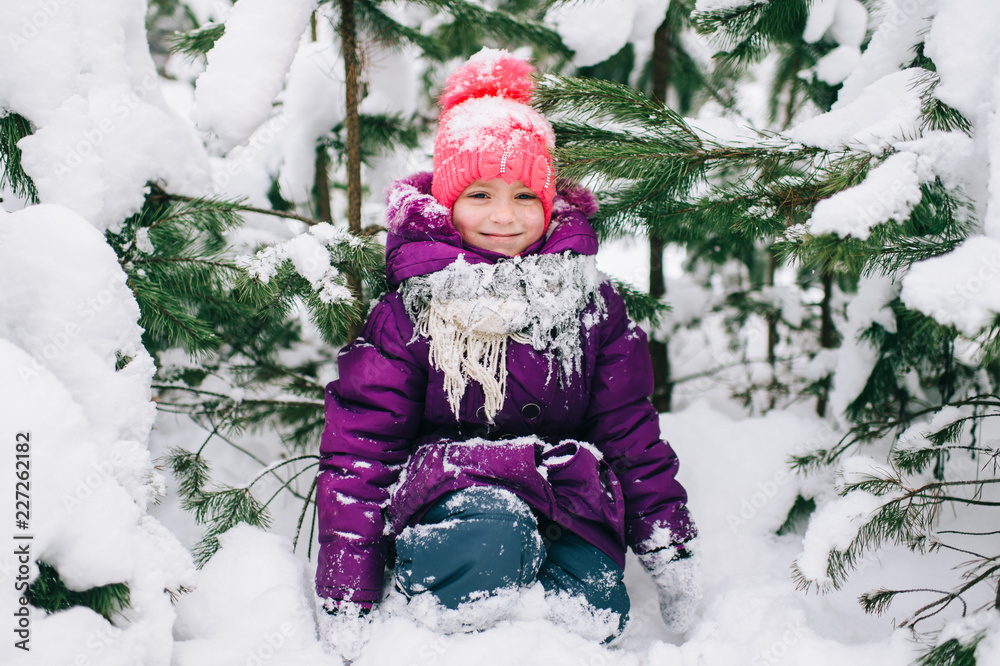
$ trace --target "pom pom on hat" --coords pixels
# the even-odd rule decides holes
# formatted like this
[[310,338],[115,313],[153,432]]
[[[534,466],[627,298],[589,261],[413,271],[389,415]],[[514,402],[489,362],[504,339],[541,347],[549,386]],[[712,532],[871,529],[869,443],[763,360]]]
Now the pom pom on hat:
[[529,105],[534,85],[531,75],[536,71],[531,64],[505,51],[485,48],[471,58],[448,78],[440,98],[442,108],[435,145],[432,193],[440,203],[450,209],[463,190],[474,181],[501,177],[508,183],[519,180],[539,196],[548,223],[555,194],[555,176],[551,155],[555,136],[548,121]]
[[528,62],[515,57],[505,51],[484,48],[448,77],[439,100],[442,110],[446,111],[469,99],[484,97],[501,97],[526,104],[530,103],[534,84],[530,78],[536,69]]

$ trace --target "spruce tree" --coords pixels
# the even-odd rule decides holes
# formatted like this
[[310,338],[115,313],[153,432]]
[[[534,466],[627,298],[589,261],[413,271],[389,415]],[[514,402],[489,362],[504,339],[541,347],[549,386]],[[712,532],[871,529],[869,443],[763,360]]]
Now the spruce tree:
[[[902,219],[874,224],[867,235],[812,233],[808,223],[820,203],[868,182],[869,176],[901,150],[892,146],[879,150],[858,144],[824,147],[799,143],[785,134],[803,107],[815,114],[831,108],[841,86],[800,74],[816,67],[837,44],[828,40],[804,41],[811,4],[802,0],[747,1],[692,15],[693,22],[722,45],[716,62],[740,72],[772,54],[770,125],[734,138],[712,136],[671,108],[627,86],[593,79],[545,77],[539,107],[566,118],[558,127],[561,172],[572,177],[591,177],[603,185],[602,229],[658,229],[663,236],[684,243],[690,253],[720,263],[739,257],[749,267],[763,248],[776,265],[795,266],[804,287],[815,279],[825,291],[813,320],[818,334],[806,349],[811,355],[840,344],[832,328],[832,295],[879,276],[903,278],[915,263],[951,253],[975,232],[978,210],[956,185],[925,177],[919,186],[919,198]],[[876,360],[862,390],[836,413],[829,413],[830,377],[810,384],[807,378],[787,386],[789,401],[816,394],[820,413],[846,428],[837,445],[794,458],[797,469],[840,468],[837,490],[847,500],[868,494],[876,505],[846,549],[832,549],[823,580],[796,566],[795,575],[801,587],[838,588],[865,557],[884,544],[901,544],[921,553],[956,549],[970,556],[952,590],[882,589],[860,597],[864,610],[881,614],[901,595],[918,593],[932,598],[902,620],[902,625],[925,632],[929,620],[947,609],[970,615],[983,610],[965,600],[985,588],[991,600],[984,609],[995,609],[1000,566],[989,545],[996,502],[990,492],[997,482],[995,449],[986,441],[989,419],[998,412],[998,320],[974,336],[908,307],[897,295],[886,307],[889,315],[866,325],[850,343],[873,348]],[[924,51],[921,31],[903,68],[915,71],[924,109],[918,132],[974,133],[973,122],[935,96],[936,67]],[[921,664],[975,663],[973,654],[986,629],[968,641],[950,640],[927,650]],[[984,520],[982,530],[955,531],[939,528],[942,515],[974,515]],[[882,470],[855,473],[848,459],[857,454],[886,458]],[[817,506],[814,499],[800,497],[782,530],[790,530]]]

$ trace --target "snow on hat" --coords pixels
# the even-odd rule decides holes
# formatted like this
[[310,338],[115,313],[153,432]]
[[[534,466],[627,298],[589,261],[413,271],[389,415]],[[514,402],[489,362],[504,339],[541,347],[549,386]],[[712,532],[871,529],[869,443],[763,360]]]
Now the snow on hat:
[[551,154],[554,144],[554,134],[550,123],[529,105],[533,89],[532,75],[535,70],[531,64],[503,50],[485,48],[473,56],[447,79],[439,101],[442,109],[435,145],[432,193],[438,202],[450,209],[463,190],[476,179],[489,180],[500,177],[508,183],[519,180],[540,197],[548,227],[555,193],[555,177]]

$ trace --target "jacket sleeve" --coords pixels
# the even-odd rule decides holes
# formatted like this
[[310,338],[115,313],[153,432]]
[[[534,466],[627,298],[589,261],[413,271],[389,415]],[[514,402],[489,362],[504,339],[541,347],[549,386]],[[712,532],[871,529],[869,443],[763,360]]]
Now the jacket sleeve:
[[367,606],[380,600],[386,556],[383,509],[389,499],[389,488],[396,480],[408,454],[422,415],[427,382],[426,359],[419,361],[419,343],[409,347],[413,329],[396,293],[390,293],[373,310],[359,338],[343,350],[338,359],[339,379],[327,385],[325,404],[326,423],[320,446],[320,469],[317,481],[319,548],[315,590],[321,598],[354,601]]
[[585,438],[599,448],[621,484],[625,505],[625,543],[639,554],[665,547],[681,545],[696,536],[696,529],[686,508],[687,494],[676,478],[679,462],[671,446],[660,438],[658,414],[649,399],[653,389],[653,376],[645,332],[628,318],[623,300],[610,283],[601,287],[608,313],[597,331],[599,348],[591,385],[590,399],[584,425]]

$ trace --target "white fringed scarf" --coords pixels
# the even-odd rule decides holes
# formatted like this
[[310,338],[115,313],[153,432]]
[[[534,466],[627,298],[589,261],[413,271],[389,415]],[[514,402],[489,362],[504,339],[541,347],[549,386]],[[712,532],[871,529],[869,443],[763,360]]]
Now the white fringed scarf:
[[462,257],[446,268],[431,274],[410,278],[402,283],[400,291],[408,314],[415,325],[415,335],[429,338],[430,363],[444,374],[444,387],[451,408],[456,417],[469,380],[477,381],[484,389],[486,418],[490,423],[503,407],[507,376],[506,354],[508,340],[531,345],[536,351],[548,351],[560,362],[563,379],[580,370],[582,355],[580,313],[590,302],[596,303],[598,316],[606,307],[598,291],[605,278],[597,271],[594,258],[567,253],[518,257],[492,264],[468,264]]

